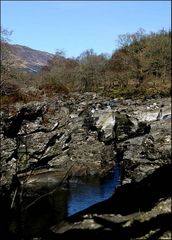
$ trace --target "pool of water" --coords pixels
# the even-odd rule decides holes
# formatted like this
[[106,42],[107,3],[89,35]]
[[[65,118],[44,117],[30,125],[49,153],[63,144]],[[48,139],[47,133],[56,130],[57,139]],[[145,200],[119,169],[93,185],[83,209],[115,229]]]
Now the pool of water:
[[69,216],[86,208],[96,203],[100,202],[109,198],[113,193],[115,189],[120,183],[121,170],[119,165],[117,166],[116,166],[112,173],[104,180],[103,181],[99,180],[95,180],[90,182],[84,183],[85,182],[73,183],[69,184],[69,190],[68,209],[68,216]]
[[[64,186],[53,191],[48,188],[43,190],[40,194],[41,196],[47,192],[51,192],[51,193],[44,196],[46,197],[40,198],[37,196],[38,192],[34,190],[34,188],[27,189],[27,197],[23,198],[22,207],[22,211],[18,211],[21,213],[15,213],[13,218],[11,218],[10,227],[12,234],[16,235],[16,233],[27,238],[28,237],[38,237],[44,234],[52,225],[57,224],[63,219],[89,207],[94,204],[102,201],[108,198],[112,195],[114,191],[116,186],[120,185],[120,179],[121,173],[120,166],[116,166],[109,176],[105,179],[99,179],[95,178],[87,179],[87,181],[78,181],[78,180],[69,182],[68,186]],[[38,201],[34,202],[36,198]],[[29,204],[33,202],[35,204]]]

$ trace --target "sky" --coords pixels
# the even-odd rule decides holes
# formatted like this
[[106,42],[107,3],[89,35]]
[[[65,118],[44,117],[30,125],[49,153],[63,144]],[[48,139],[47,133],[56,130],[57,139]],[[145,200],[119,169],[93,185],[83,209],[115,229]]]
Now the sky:
[[93,49],[98,54],[105,53],[111,55],[114,50],[118,47],[117,43],[118,37],[121,34],[136,32],[139,28],[145,29],[147,34],[152,31],[156,32],[162,29],[168,30],[171,29],[171,1],[1,1],[1,24],[3,28],[14,31],[11,36],[11,44],[18,44],[30,47],[34,49],[55,53],[57,49],[64,50],[66,57],[77,57],[84,51],[88,49]]

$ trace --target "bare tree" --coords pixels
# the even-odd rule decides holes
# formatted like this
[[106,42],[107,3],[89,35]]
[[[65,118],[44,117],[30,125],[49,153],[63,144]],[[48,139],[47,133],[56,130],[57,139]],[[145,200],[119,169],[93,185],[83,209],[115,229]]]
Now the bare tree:
[[12,78],[13,74],[12,75],[13,70],[12,66],[14,63],[12,56],[10,52],[9,37],[11,36],[12,32],[13,31],[8,31],[8,30],[1,27],[1,63],[0,61],[1,76],[0,87],[1,95],[5,94],[6,90],[6,83]]

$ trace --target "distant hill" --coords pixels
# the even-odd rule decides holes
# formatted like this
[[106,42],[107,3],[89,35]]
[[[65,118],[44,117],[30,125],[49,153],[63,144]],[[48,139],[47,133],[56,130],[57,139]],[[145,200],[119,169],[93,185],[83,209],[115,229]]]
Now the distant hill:
[[19,45],[11,45],[10,43],[10,51],[14,60],[14,66],[18,68],[19,69],[29,72],[38,72],[42,67],[46,65],[48,60],[52,58],[54,55],[47,52],[36,50],[25,46]]

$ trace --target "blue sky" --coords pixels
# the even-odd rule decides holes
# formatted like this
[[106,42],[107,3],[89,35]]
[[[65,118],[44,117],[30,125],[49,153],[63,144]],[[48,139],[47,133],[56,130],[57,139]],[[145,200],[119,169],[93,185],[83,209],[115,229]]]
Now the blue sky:
[[78,57],[84,50],[93,48],[96,53],[106,53],[111,54],[117,46],[118,35],[126,33],[132,33],[141,28],[145,29],[148,34],[151,31],[157,31],[163,28],[167,30],[171,29],[171,5],[170,1],[1,1],[1,25],[9,30],[13,30],[13,33],[11,37],[11,43],[24,45],[36,49],[53,53],[55,53],[56,49],[64,49],[67,57]]

